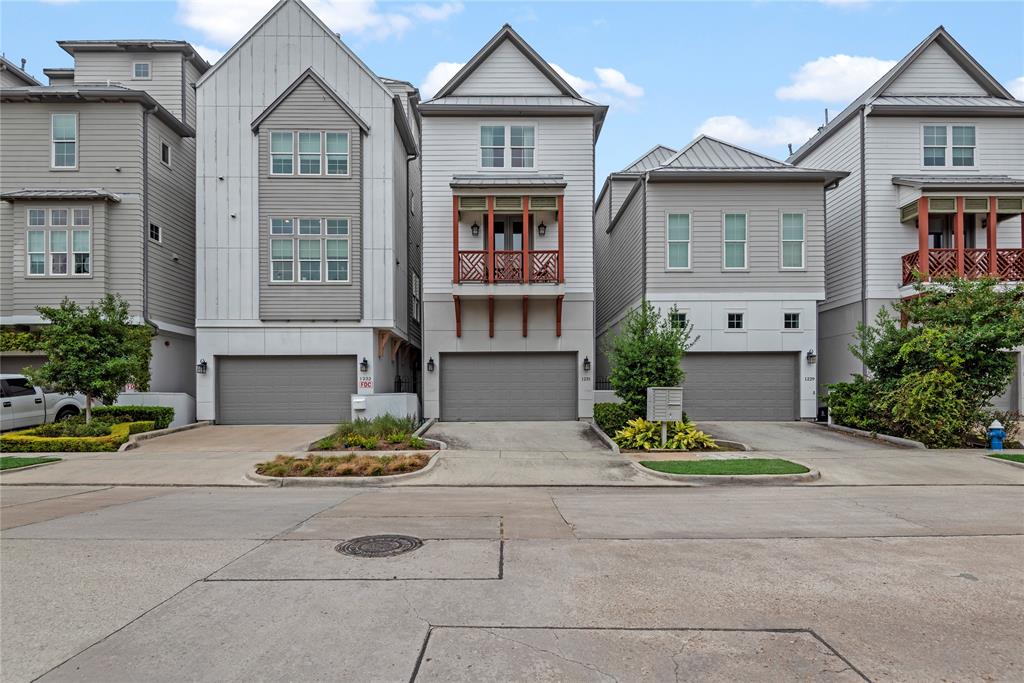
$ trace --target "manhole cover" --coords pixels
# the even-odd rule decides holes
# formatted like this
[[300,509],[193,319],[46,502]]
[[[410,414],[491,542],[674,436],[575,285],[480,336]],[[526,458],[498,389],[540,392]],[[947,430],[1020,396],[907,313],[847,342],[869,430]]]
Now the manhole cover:
[[352,539],[338,544],[335,548],[337,552],[351,556],[372,558],[389,557],[413,551],[419,548],[423,545],[421,540],[415,537],[400,535],[372,535]]

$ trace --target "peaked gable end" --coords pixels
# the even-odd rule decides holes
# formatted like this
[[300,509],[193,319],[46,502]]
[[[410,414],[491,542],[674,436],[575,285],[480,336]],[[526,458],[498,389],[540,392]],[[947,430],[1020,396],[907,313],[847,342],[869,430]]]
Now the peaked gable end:
[[985,96],[991,93],[959,64],[952,57],[938,42],[933,42],[925,48],[883,92],[882,95],[944,95]]
[[325,102],[331,102],[345,112],[352,121],[365,133],[369,133],[369,125],[332,89],[311,69],[307,69],[266,108],[251,124],[252,132],[257,133],[262,122],[272,115],[282,104],[293,98],[301,100],[309,104]]
[[452,92],[456,95],[562,95],[560,89],[544,74],[517,48],[508,41],[504,41]]

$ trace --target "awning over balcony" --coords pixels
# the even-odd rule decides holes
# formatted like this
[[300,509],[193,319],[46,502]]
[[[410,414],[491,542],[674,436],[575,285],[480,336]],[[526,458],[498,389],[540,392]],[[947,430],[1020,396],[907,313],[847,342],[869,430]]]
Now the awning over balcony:
[[1024,178],[1017,178],[1005,175],[910,175],[906,176],[892,176],[893,185],[915,188],[923,190],[951,190],[978,191],[1001,190],[1019,190],[1024,191]]
[[548,175],[530,174],[532,175],[487,175],[453,176],[450,186],[454,189],[485,189],[508,188],[548,189],[554,190],[566,188],[566,182],[563,176],[554,174]]
[[27,200],[42,201],[99,200],[115,202],[121,202],[121,197],[117,194],[101,188],[59,189],[29,189],[25,188],[0,194],[0,199],[7,201],[23,201]]

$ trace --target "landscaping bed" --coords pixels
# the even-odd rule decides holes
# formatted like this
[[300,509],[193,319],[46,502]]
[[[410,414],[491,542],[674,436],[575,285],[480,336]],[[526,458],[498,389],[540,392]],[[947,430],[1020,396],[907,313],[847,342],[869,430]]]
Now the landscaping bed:
[[986,455],[989,457],[1016,463],[1024,464],[1024,454],[996,452],[991,452]]
[[312,454],[303,458],[284,455],[280,455],[271,461],[257,464],[255,470],[257,474],[270,477],[378,477],[409,473],[421,470],[430,462],[430,454],[423,453],[379,456],[350,453],[342,456],[328,456]]
[[4,457],[0,457],[0,471],[14,469],[23,468],[41,464],[60,461],[62,458],[50,457],[23,457],[8,456]]
[[0,436],[0,452],[102,452],[117,451],[120,446],[127,441],[130,435],[153,430],[155,426],[154,421],[149,420],[113,423],[95,417],[89,424],[79,417],[55,423],[44,424],[30,429],[6,433]]
[[383,415],[370,420],[360,419],[340,424],[332,434],[311,445],[310,451],[398,451],[423,450],[429,447],[427,441],[413,434],[418,424],[412,419]]
[[749,458],[750,459],[702,460],[669,460],[639,461],[642,466],[655,471],[669,474],[684,475],[717,476],[774,475],[806,474],[810,471],[808,467],[782,459],[771,459]]

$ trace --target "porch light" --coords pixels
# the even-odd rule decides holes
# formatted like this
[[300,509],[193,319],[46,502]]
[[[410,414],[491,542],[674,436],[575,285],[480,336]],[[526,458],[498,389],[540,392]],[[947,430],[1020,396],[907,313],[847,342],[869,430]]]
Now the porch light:
[[542,221],[537,227],[539,236],[545,236],[547,228],[546,224]]
[[807,350],[806,359],[808,364],[815,364],[817,357],[813,349]]
[[207,361],[205,359],[201,359],[199,363],[196,366],[196,373],[200,375],[204,375],[207,373],[208,365]]
[[591,361],[590,361],[588,356],[585,356],[583,363],[583,368],[584,372],[589,372],[591,368]]
[[473,237],[475,237],[479,236],[480,231],[480,227],[478,223],[474,222],[471,226],[471,232]]
[[363,357],[360,363],[359,367],[361,372],[367,372],[369,368],[369,364],[367,358]]
[[435,368],[435,364],[434,360],[431,356],[426,364],[426,368],[428,372],[434,372]]

